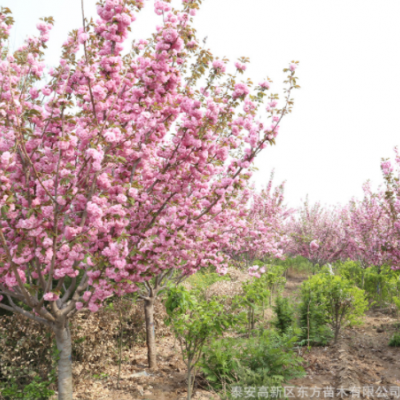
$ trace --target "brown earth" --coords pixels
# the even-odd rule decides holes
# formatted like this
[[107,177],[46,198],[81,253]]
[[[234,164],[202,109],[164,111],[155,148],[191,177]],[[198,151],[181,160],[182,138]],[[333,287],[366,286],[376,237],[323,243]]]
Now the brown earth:
[[[398,321],[391,308],[385,310],[381,309],[369,310],[362,326],[344,329],[338,344],[325,347],[301,348],[298,353],[304,358],[304,367],[307,373],[306,377],[291,381],[290,385],[294,387],[293,391],[288,390],[289,398],[298,399],[334,398],[384,398],[389,399],[400,398],[400,392],[397,398],[394,393],[390,394],[391,387],[400,385],[400,348],[389,347],[388,343]],[[143,344],[137,345],[131,350],[123,353],[119,387],[117,383],[118,365],[109,365],[104,371],[105,375],[82,379],[76,385],[75,399],[80,400],[180,400],[186,399],[185,366],[182,360],[178,346],[172,335],[167,335],[158,340],[158,354],[159,370],[153,371],[147,369],[146,348]],[[306,277],[290,274],[283,294],[294,299],[298,297],[300,284]],[[219,395],[197,386],[193,400],[219,399]],[[352,387],[359,388],[361,394],[357,397],[357,390],[349,391]],[[374,395],[368,395],[372,387]],[[268,313],[270,319],[272,313]]]

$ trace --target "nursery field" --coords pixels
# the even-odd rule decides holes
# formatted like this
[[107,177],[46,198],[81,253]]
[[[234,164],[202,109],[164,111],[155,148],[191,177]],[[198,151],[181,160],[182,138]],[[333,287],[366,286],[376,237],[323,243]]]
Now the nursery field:
[[[287,386],[294,386],[293,390],[288,392],[288,398],[301,399],[331,397],[325,388],[335,388],[335,397],[357,398],[357,393],[340,393],[340,388],[360,388],[360,398],[386,398],[391,399],[400,398],[400,392],[395,392],[393,387],[400,386],[400,348],[389,347],[388,343],[396,328],[397,319],[395,307],[368,310],[361,326],[345,328],[338,343],[323,347],[301,348],[298,353],[305,359],[302,363],[307,376],[289,381]],[[182,400],[186,399],[186,368],[172,334],[166,331],[164,336],[159,340],[159,358],[160,370],[156,372],[146,371],[147,353],[145,345],[135,346],[131,351],[126,351],[125,356],[131,362],[124,365],[121,377],[121,389],[116,391],[115,383],[119,369],[116,365],[107,369],[108,376],[102,379],[83,380],[77,387],[77,398],[82,400],[97,399],[115,399]],[[283,295],[298,301],[300,285],[306,276],[296,274],[288,276]],[[208,388],[205,382],[200,378],[193,399],[203,400],[210,399],[222,399],[219,395]],[[268,323],[273,317],[272,311],[268,310],[266,320],[268,330]],[[374,394],[363,396],[363,391],[372,389]],[[242,398],[251,398],[245,394]]]
[[[264,283],[268,288],[265,304],[254,307],[254,325],[249,332],[245,316],[240,326],[232,326],[217,339],[208,338],[197,370],[192,399],[199,400],[211,399],[282,398],[302,399],[317,398],[381,398],[394,399],[400,397],[400,347],[388,346],[398,327],[397,306],[386,301],[391,293],[397,292],[397,286],[381,286],[379,296],[369,300],[364,314],[356,320],[350,320],[341,327],[336,343],[330,328],[316,332],[317,326],[311,327],[313,321],[308,321],[307,344],[301,328],[301,304],[304,304],[305,283],[319,276],[329,276],[323,269],[313,276],[311,270],[271,267],[265,273]],[[117,300],[95,314],[83,314],[71,328],[73,339],[73,374],[76,387],[74,398],[78,400],[98,399],[143,400],[182,400],[187,398],[187,368],[173,326],[166,326],[165,300],[169,297],[164,295],[155,303],[155,331],[157,346],[157,369],[148,369],[147,352],[142,304],[131,299]],[[239,269],[230,268],[226,277],[221,277],[212,272],[195,275],[183,284],[184,290],[210,302],[216,299],[225,305],[225,310],[240,313],[240,308],[234,310],[235,299],[249,294],[249,287],[262,281],[250,277]],[[47,376],[52,374],[42,360],[50,355],[40,354],[40,341],[38,325],[33,323],[22,328],[14,318],[2,317],[1,337],[16,341],[13,350],[0,356],[1,366],[21,365],[27,368],[25,372],[42,370]],[[216,344],[226,340],[233,345],[242,342],[242,357],[262,364],[268,376],[264,377],[258,368],[249,364],[256,376],[246,378],[240,371],[232,375],[230,369],[239,367],[227,357],[224,361],[230,365],[224,372]],[[284,303],[296,316],[289,321],[288,332],[284,333],[277,321],[285,321],[285,307]],[[347,263],[334,269],[337,276],[356,272],[355,264]],[[376,277],[372,272],[366,274],[365,285]],[[275,332],[279,341],[262,334]],[[255,343],[244,345],[253,335]],[[312,315],[318,315],[319,309],[312,309]],[[277,308],[277,303],[281,303],[281,313]],[[368,299],[368,290],[363,293]]]

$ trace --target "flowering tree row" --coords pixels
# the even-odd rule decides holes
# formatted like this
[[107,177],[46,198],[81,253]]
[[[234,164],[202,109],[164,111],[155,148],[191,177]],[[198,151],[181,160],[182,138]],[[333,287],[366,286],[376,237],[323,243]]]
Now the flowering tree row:
[[383,265],[388,265],[395,269],[400,268],[399,258],[400,220],[400,190],[399,186],[400,170],[400,159],[396,150],[395,166],[388,160],[384,160],[381,165],[386,184],[386,190],[379,189],[376,193],[372,191],[369,182],[363,186],[364,197],[360,200],[354,199],[344,206],[331,209],[325,208],[318,204],[311,206],[306,202],[288,222],[285,229],[290,239],[286,250],[287,254],[300,255],[306,258],[314,265],[318,264],[320,266],[340,260],[350,259],[359,262],[362,267],[378,266],[378,272]]

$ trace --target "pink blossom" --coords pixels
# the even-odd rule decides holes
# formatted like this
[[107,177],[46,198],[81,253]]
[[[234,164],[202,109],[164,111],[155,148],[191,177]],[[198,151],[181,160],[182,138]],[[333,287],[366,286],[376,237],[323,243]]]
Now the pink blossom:
[[90,291],[86,291],[82,297],[85,302],[87,302],[92,294]]
[[249,88],[243,83],[236,83],[234,87],[234,91],[232,95],[233,98],[238,98],[244,96],[246,96],[249,92]]
[[244,64],[242,64],[238,62],[237,63],[236,61],[235,66],[239,71],[245,71],[246,69],[246,65]]
[[83,33],[79,34],[79,43],[83,44],[84,43],[88,40],[89,36],[87,33]]
[[313,251],[318,249],[319,247],[319,246],[316,240],[313,240],[310,244],[310,250]]
[[178,33],[175,29],[169,28],[165,30],[164,30],[162,35],[164,39],[166,42],[171,43],[175,41],[178,37]]
[[268,104],[270,108],[275,108],[277,106],[278,102],[275,100],[273,100]]
[[43,297],[45,299],[43,300],[50,301],[55,301],[59,299],[59,295],[55,293],[51,292],[46,293]]
[[88,308],[91,312],[95,313],[96,312],[99,310],[99,306],[97,304],[93,303],[89,303]]
[[226,69],[224,62],[221,60],[215,60],[212,65],[214,69],[215,69],[217,73],[223,73],[227,70]]

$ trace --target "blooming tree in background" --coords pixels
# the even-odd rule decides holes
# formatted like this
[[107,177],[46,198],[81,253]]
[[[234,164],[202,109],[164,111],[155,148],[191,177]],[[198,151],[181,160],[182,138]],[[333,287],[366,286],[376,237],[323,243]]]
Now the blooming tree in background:
[[283,230],[283,222],[290,216],[293,211],[289,209],[283,204],[284,198],[284,183],[274,188],[273,185],[273,173],[265,188],[259,193],[253,188],[246,194],[245,204],[241,206],[242,214],[246,217],[239,221],[237,225],[233,227],[234,233],[227,252],[233,260],[240,261],[244,261],[250,268],[250,274],[259,274],[258,267],[253,265],[254,260],[268,257],[279,258],[283,258],[283,249],[286,245],[288,239]]
[[381,169],[386,183],[385,200],[384,205],[385,203],[386,218],[389,218],[386,222],[391,228],[390,235],[391,241],[384,246],[386,257],[390,257],[390,266],[395,270],[400,269],[400,186],[399,182],[400,178],[400,157],[398,148],[395,148],[395,158],[393,163],[389,160],[382,160]]
[[347,208],[347,217],[343,218],[346,238],[346,247],[345,251],[346,257],[359,262],[362,268],[366,268],[372,266],[378,266],[378,272],[380,267],[385,264],[390,264],[391,256],[390,248],[393,246],[393,232],[390,217],[387,211],[388,205],[383,192],[373,193],[368,183],[363,186],[364,196],[362,200],[352,200]]
[[[63,45],[59,66],[50,70],[49,82],[42,83],[44,67],[43,53],[53,22],[49,17],[38,24],[39,37],[31,37],[13,54],[8,53],[7,40],[13,22],[8,9],[2,9],[0,16],[0,97],[0,200],[1,214],[0,237],[0,307],[23,315],[49,327],[54,331],[60,355],[58,366],[58,399],[72,399],[71,342],[68,322],[76,313],[85,309],[96,312],[107,297],[138,291],[140,284],[146,287],[145,305],[154,297],[152,291],[172,269],[188,276],[204,266],[213,265],[223,273],[228,259],[222,251],[229,241],[229,235],[224,235],[227,226],[243,216],[237,207],[250,175],[255,157],[267,146],[274,143],[282,117],[292,109],[291,90],[297,87],[295,74],[296,62],[289,66],[285,106],[277,109],[277,95],[266,96],[270,84],[266,80],[251,90],[250,83],[239,81],[236,75],[226,74],[226,60],[214,59],[210,52],[200,47],[190,23],[198,7],[198,1],[184,0],[181,12],[172,10],[167,2],[155,1],[155,11],[165,18],[151,39],[134,42],[130,53],[123,55],[122,50],[135,15],[143,6],[142,0],[105,0],[98,3],[99,19],[73,31]],[[262,121],[258,114],[264,100],[268,101],[267,112],[272,121]],[[246,59],[241,59],[236,73],[242,73]],[[76,54],[81,48],[84,55],[79,59]]]
[[285,253],[295,256],[301,256],[309,260],[313,267],[317,265],[322,266],[328,263],[331,263],[339,259],[344,249],[344,234],[339,209],[331,209],[323,208],[318,202],[311,207],[306,199],[302,208],[298,209],[297,213],[292,217],[286,225],[286,231],[290,239]]

